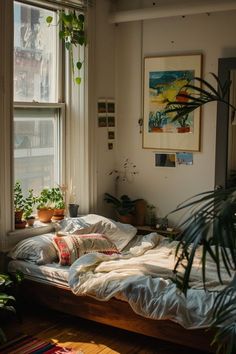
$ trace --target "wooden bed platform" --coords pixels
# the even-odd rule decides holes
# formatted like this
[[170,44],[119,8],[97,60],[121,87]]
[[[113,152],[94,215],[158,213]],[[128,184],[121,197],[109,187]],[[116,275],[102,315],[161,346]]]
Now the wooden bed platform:
[[214,352],[214,350],[210,345],[213,336],[213,332],[202,330],[187,330],[172,321],[164,320],[155,320],[147,319],[134,313],[129,304],[114,298],[108,301],[99,301],[90,297],[79,297],[74,295],[70,290],[25,279],[21,286],[21,295],[25,301],[34,301],[50,308],[56,310],[82,318],[94,321],[133,332],[164,340],[175,343],[210,352]]

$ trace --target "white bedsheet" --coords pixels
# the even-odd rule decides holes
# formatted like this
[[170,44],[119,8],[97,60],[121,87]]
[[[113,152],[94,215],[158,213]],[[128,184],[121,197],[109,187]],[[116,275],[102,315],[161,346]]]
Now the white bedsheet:
[[[175,284],[169,279],[174,276],[172,271],[174,267],[175,259],[176,240],[170,243],[169,240],[155,233],[152,233],[143,237],[142,242],[125,253],[120,255],[115,255],[109,256],[97,253],[85,255],[79,259],[71,266],[69,276],[69,285],[75,295],[88,295],[96,298],[100,300],[107,300],[114,296],[128,302],[136,313],[148,318],[157,319],[169,319],[180,324],[187,329],[204,328],[210,324],[214,300],[220,287],[217,280],[215,266],[210,260],[208,261],[207,284],[212,291],[205,291],[200,280],[201,278],[201,247],[199,247],[193,269],[191,280],[192,289],[189,290],[186,298],[177,288]],[[223,269],[222,277],[226,283],[231,280]]]
[[8,267],[9,272],[14,272],[17,270],[21,271],[24,275],[26,279],[34,280],[45,283],[50,284],[54,284],[61,287],[65,288],[69,288],[68,282],[69,272],[70,267],[62,266],[57,263],[55,263],[44,265],[39,265],[21,260],[14,260],[9,262]]

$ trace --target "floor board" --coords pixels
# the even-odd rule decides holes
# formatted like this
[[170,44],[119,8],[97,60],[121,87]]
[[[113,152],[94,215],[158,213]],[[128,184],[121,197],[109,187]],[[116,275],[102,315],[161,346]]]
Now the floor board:
[[36,336],[39,338],[56,343],[61,346],[72,348],[77,351],[77,354],[133,354],[137,353],[142,354],[204,354],[204,352],[187,348],[186,347],[144,336],[92,322],[56,312],[40,308],[35,309],[29,308],[23,310],[22,315],[22,322],[12,319],[4,328],[9,340],[20,333],[23,333]]

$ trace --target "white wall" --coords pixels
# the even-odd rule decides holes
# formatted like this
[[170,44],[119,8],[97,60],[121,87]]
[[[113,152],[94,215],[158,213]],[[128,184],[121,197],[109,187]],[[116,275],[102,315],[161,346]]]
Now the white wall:
[[[141,72],[142,68],[141,47],[141,21],[122,23],[116,26],[116,95],[118,111],[118,120],[117,163],[118,169],[124,158],[130,158],[137,166],[139,173],[132,184],[125,183],[120,186],[120,193],[124,192],[133,197],[143,197],[150,203],[156,205],[159,216],[163,216],[175,208],[178,203],[199,192],[214,188],[215,143],[216,127],[216,104],[211,104],[203,109],[202,113],[201,136],[201,151],[193,154],[193,166],[178,166],[174,168],[158,168],[154,166],[154,151],[142,148],[142,139],[139,133],[138,120],[142,115],[141,108]],[[203,53],[203,76],[207,79],[211,79],[209,72],[217,73],[218,67],[218,58],[236,56],[236,46],[235,41],[236,29],[235,25],[236,19],[236,11],[220,13],[213,13],[209,16],[205,14],[188,16],[184,18],[180,17],[175,17],[164,19],[148,20],[143,22],[143,56],[162,56],[198,53]],[[176,214],[172,219],[175,223],[178,218]]]

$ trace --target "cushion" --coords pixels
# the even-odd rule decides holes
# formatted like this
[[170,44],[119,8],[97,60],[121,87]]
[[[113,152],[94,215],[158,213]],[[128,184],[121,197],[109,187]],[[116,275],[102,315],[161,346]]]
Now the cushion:
[[38,264],[39,265],[45,264],[52,263],[58,260],[58,256],[57,251],[54,245],[53,240],[54,234],[43,234],[45,235],[36,236],[25,239],[19,242],[7,255],[13,259],[20,259]]
[[133,226],[129,224],[124,224],[102,216],[94,214],[88,214],[88,215],[81,217],[70,219],[70,218],[63,220],[60,224],[62,230],[70,233],[71,234],[77,234],[96,233],[100,233],[106,235],[116,246],[119,251],[122,251],[126,245],[130,242],[137,233],[137,229]]
[[95,233],[96,234],[88,234],[78,235],[72,234],[65,236],[54,236],[54,242],[57,248],[59,256],[60,264],[63,265],[70,265],[77,259],[81,256],[88,253],[97,252],[108,254],[119,253],[115,245],[104,235]]

